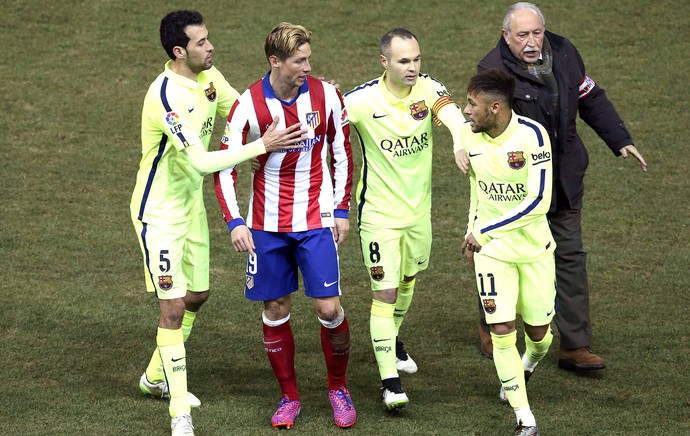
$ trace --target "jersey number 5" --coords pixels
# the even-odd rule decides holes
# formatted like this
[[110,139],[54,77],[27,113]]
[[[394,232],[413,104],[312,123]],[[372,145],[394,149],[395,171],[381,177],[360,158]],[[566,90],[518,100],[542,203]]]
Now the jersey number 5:
[[169,254],[169,250],[161,250],[159,254],[160,265],[159,266],[161,272],[166,272],[170,271],[171,263],[167,256]]

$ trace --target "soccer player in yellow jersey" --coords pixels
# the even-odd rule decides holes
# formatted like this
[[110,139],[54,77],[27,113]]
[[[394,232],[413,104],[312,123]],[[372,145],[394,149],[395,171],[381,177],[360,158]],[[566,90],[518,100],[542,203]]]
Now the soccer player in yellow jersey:
[[449,128],[460,161],[464,155],[457,137],[464,118],[443,84],[430,76],[420,73],[421,53],[417,38],[409,30],[398,28],[385,33],[380,42],[380,60],[384,70],[383,75],[356,88],[345,95],[345,105],[350,123],[362,149],[363,163],[357,194],[360,241],[365,265],[370,276],[373,295],[370,319],[371,340],[382,381],[382,396],[388,409],[402,409],[410,401],[401,385],[398,371],[413,373],[418,368],[397,338],[399,329],[412,300],[417,272],[427,269],[431,246],[431,181],[433,137],[432,120]]
[[197,312],[209,296],[209,234],[202,192],[203,176],[267,152],[288,149],[294,145],[306,131],[297,124],[276,132],[277,118],[261,138],[238,149],[208,152],[208,146],[217,112],[225,118],[239,95],[212,65],[214,48],[208,38],[208,33],[201,14],[195,11],[174,11],[165,16],[160,23],[160,40],[170,59],[164,70],[151,85],[146,95],[142,115],[142,155],[130,206],[131,214],[144,259],[144,268],[147,292],[155,292],[159,302],[160,312],[155,349],[148,366],[139,383],[143,393],[170,399],[171,426],[173,435],[193,435],[190,406],[200,404],[197,398],[187,392],[185,341],[191,331]]
[[[468,103],[464,110],[469,120],[460,130],[461,140],[470,160],[471,196],[466,237],[460,248],[474,266],[478,291],[491,332],[494,362],[501,384],[500,397],[512,405],[517,419],[516,435],[532,435],[539,434],[526,394],[526,382],[539,362],[547,353],[553,337],[549,325],[554,315],[556,290],[555,281],[554,241],[546,218],[551,198],[552,184],[551,146],[548,134],[540,124],[526,117],[518,116],[511,109],[515,80],[513,76],[496,69],[481,72],[470,80],[467,92]],[[521,359],[516,346],[516,316],[522,316],[525,332],[525,353]]]

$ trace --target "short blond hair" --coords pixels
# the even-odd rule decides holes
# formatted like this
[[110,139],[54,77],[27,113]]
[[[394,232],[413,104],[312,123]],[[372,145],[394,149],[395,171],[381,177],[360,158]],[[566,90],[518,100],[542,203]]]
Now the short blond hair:
[[305,27],[285,22],[281,22],[273,28],[266,38],[265,45],[265,52],[267,60],[271,56],[275,56],[282,61],[291,56],[299,47],[305,43],[310,43],[311,33]]

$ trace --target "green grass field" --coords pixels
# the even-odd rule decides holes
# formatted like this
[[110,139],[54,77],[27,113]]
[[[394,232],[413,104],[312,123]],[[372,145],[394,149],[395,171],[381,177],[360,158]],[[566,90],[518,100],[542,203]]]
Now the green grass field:
[[[503,12],[510,2],[438,1],[414,2],[306,0],[292,1],[181,2],[5,0],[0,8],[0,32],[5,50],[0,72],[4,108],[0,122],[0,218],[1,286],[5,301],[0,312],[0,400],[0,435],[169,435],[167,404],[140,396],[137,384],[154,344],[158,302],[144,292],[140,253],[129,216],[128,205],[140,153],[139,122],[144,93],[167,59],[158,41],[158,21],[171,9],[195,8],[205,15],[216,50],[215,63],[240,92],[267,71],[262,47],[265,35],[279,20],[300,23],[313,31],[313,74],[336,78],[344,91],[379,75],[378,37],[391,27],[406,26],[418,34],[423,49],[423,71],[441,79],[458,102],[464,102],[465,86],[479,59],[497,42]],[[586,377],[557,369],[558,338],[530,384],[530,402],[544,435],[690,434],[690,324],[686,315],[690,202],[687,142],[689,104],[687,21],[689,1],[556,1],[541,3],[550,30],[569,36],[579,49],[592,76],[616,104],[650,167],[644,175],[635,162],[616,158],[584,124],[580,131],[590,151],[584,226],[589,265],[595,350],[608,359],[609,369]],[[350,321],[353,345],[348,379],[360,419],[350,434],[507,435],[514,426],[513,411],[497,402],[498,384],[493,364],[477,353],[475,292],[472,275],[457,251],[465,224],[469,191],[466,179],[454,168],[447,130],[436,130],[434,181],[434,243],[430,269],[419,276],[415,299],[401,334],[421,370],[402,379],[412,403],[403,414],[389,416],[378,398],[379,380],[368,336],[369,293],[354,226],[341,251],[344,304]],[[212,244],[212,293],[187,344],[190,388],[205,404],[193,413],[198,435],[275,434],[268,422],[280,395],[261,346],[260,307],[243,299],[245,257],[234,252],[208,179],[206,189]],[[325,387],[325,373],[316,320],[309,300],[298,297],[293,314],[303,412],[293,432],[300,434],[341,434],[333,424]]]

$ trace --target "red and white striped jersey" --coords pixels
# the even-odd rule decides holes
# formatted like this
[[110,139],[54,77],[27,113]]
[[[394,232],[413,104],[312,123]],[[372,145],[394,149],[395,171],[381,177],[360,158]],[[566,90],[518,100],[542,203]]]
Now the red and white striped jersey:
[[[252,189],[246,223],[252,229],[276,232],[297,232],[334,226],[334,217],[347,218],[350,204],[353,172],[353,163],[347,114],[339,91],[331,85],[309,76],[293,101],[285,102],[276,97],[269,81],[270,72],[264,78],[250,86],[235,103],[230,113],[221,142],[221,149],[238,148],[261,137],[265,132],[275,116],[279,117],[278,129],[283,129],[298,122],[309,131],[306,137],[291,151],[268,153],[258,157],[260,168],[252,174]],[[244,223],[238,206],[236,190],[237,173],[235,166],[214,174],[216,195],[225,219],[230,229]]]

